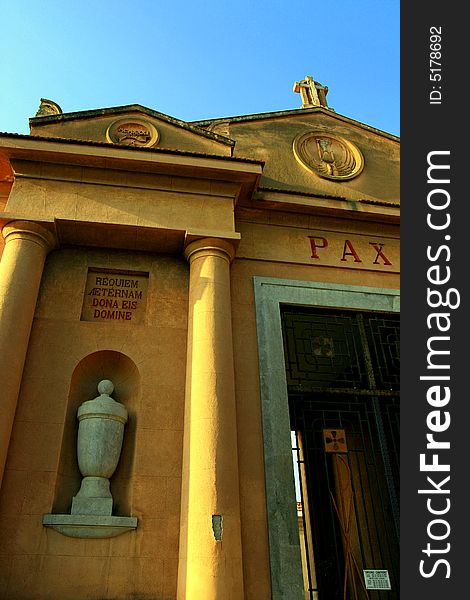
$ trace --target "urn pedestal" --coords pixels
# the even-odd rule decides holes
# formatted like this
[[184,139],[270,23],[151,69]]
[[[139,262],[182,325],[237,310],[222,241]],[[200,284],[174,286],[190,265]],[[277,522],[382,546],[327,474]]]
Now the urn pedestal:
[[72,499],[71,515],[43,515],[43,525],[52,527],[61,533],[74,537],[111,537],[135,528],[137,524],[137,517],[120,517],[112,516],[113,503],[109,479],[115,471],[119,461],[124,433],[124,428],[128,418],[127,409],[111,397],[115,385],[109,380],[102,380],[98,385],[99,396],[92,400],[84,402],[78,409],[77,417],[79,422],[77,445],[77,455],[79,468],[83,478],[80,489]]

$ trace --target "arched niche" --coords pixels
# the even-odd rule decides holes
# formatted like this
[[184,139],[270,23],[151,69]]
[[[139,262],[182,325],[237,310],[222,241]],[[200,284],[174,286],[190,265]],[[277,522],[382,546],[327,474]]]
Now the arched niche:
[[52,513],[70,513],[72,498],[79,490],[82,477],[78,468],[77,453],[77,438],[78,428],[77,411],[82,402],[98,397],[97,384],[104,379],[110,379],[114,385],[113,398],[124,405],[128,412],[128,421],[125,428],[123,445],[119,464],[110,481],[112,494],[114,501],[113,514],[118,516],[131,514],[132,496],[132,479],[136,433],[136,409],[140,395],[140,375],[135,363],[127,356],[119,352],[110,350],[101,350],[88,355],[79,362],[72,375],[67,402],[67,406]]

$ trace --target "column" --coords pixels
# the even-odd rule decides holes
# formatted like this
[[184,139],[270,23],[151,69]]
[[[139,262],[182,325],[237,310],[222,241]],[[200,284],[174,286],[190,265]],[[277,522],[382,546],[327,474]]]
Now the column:
[[3,227],[2,232],[5,241],[5,245],[0,263],[0,380],[1,384],[0,403],[0,486],[2,480],[15,413],[24,364],[46,255],[54,247],[54,236],[42,226],[33,222],[23,221],[13,221]]
[[240,600],[244,599],[237,445],[237,437],[231,316],[230,277],[230,263],[234,255],[234,248],[225,240],[207,238],[190,243],[184,252],[190,264],[189,313],[184,432],[184,443],[178,584],[178,600]]

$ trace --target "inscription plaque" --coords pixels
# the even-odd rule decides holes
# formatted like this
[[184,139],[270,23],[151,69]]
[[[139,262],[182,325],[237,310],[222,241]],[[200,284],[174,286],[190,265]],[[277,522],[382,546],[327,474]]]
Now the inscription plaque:
[[81,321],[95,321],[130,322],[137,324],[144,322],[146,308],[148,284],[148,273],[138,273],[132,272],[89,269],[82,306]]
[[375,569],[373,570],[363,570],[366,588],[366,589],[377,590],[391,590],[391,587],[388,570],[379,570]]

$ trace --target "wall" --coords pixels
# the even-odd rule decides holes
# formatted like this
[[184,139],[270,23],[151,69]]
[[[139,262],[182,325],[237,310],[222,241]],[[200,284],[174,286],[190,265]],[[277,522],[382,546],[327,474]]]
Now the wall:
[[82,112],[78,118],[71,118],[67,114],[64,118],[60,115],[53,117],[34,119],[30,121],[31,135],[55,138],[64,138],[107,143],[106,133],[109,126],[118,121],[131,122],[135,119],[153,124],[158,129],[159,137],[156,146],[160,148],[181,150],[182,146],[186,150],[195,152],[231,155],[231,145],[194,132],[199,130],[186,123],[184,127],[178,126],[178,121],[164,115],[159,118],[137,110],[123,112],[109,109],[104,111],[106,115],[96,115],[96,111],[90,111],[85,119]]
[[[0,598],[11,600],[130,600],[175,600],[178,557],[186,355],[189,267],[182,256],[185,234],[242,238],[231,270],[232,313],[245,600],[270,600],[271,584],[257,336],[253,277],[262,277],[398,289],[399,269],[397,214],[399,153],[397,139],[321,109],[293,111],[270,118],[233,118],[222,130],[237,141],[235,156],[267,161],[259,185],[284,190],[286,194],[264,190],[250,194],[259,166],[209,159],[203,164],[188,155],[179,165],[176,153],[170,153],[165,168],[157,162],[164,153],[133,154],[140,149],[110,148],[109,159],[99,146],[82,146],[84,155],[67,154],[68,144],[44,145],[44,151],[11,153],[16,183],[0,191],[0,211],[54,223],[60,247],[47,258],[28,351],[0,500]],[[68,538],[42,525],[43,514],[67,512],[81,480],[76,464],[77,406],[97,395],[96,385],[101,378],[112,378],[116,387],[114,395],[129,411],[122,460],[111,482],[116,514],[137,516],[138,530],[111,539],[95,540]],[[81,320],[88,268],[148,273],[148,296],[144,318],[138,322]],[[327,131],[355,142],[363,154],[366,168],[355,178],[344,181],[329,180],[308,172],[295,158],[291,147],[297,135],[313,130]],[[108,125],[126,115],[116,109],[32,120],[32,135],[105,142]],[[131,110],[129,116],[149,119],[160,131],[159,147],[230,156],[232,146],[195,132],[191,126],[179,127],[167,118]],[[91,250],[89,246],[129,248],[125,250]],[[375,244],[391,259],[389,265],[378,255]],[[236,199],[246,208],[233,209]],[[281,203],[293,212],[280,212]]]
[[[249,213],[244,211],[238,215],[237,229],[245,228],[239,254],[245,254],[245,258],[236,258],[231,269],[234,353],[236,385],[241,508],[243,555],[244,559],[245,594],[247,600],[270,599],[271,590],[264,465],[259,372],[253,277],[258,276],[294,280],[343,284],[395,289],[399,289],[399,276],[397,272],[388,272],[384,266],[379,270],[351,267],[353,261],[346,266],[338,260],[338,267],[322,266],[310,258],[308,241],[304,247],[308,264],[298,264],[288,259],[291,251],[290,238],[297,233],[297,228],[305,224],[305,217],[300,215],[260,211],[251,213],[251,220],[269,222],[274,226],[269,233],[269,239],[285,257],[286,262],[276,262],[272,260],[261,260],[259,249],[263,247],[263,243],[258,243],[251,253],[248,246],[243,246],[243,240],[249,239],[251,230],[256,229],[256,224],[250,223]],[[324,219],[315,223],[316,228],[330,230],[335,223],[338,230],[349,228],[358,233],[371,234],[379,229],[396,238],[397,228],[358,221],[353,223],[339,220]],[[272,240],[273,230],[278,233]]]
[[[175,598],[178,549],[187,321],[188,268],[185,260],[170,256],[74,248],[55,251],[47,259],[28,352],[0,501],[0,597],[11,600],[28,598],[93,599],[133,597],[163,599]],[[42,525],[42,514],[68,509],[80,479],[75,466],[63,465],[73,453],[73,441],[76,431],[76,405],[97,395],[95,384],[103,377],[115,378],[115,398],[127,404],[129,415],[122,462],[112,481],[115,488],[118,514],[126,511],[140,520],[136,532],[109,539],[91,540],[66,537]],[[87,322],[79,320],[88,266],[149,272],[149,285],[145,323],[135,325],[124,322]]]
[[[179,525],[184,387],[186,357],[188,268],[183,258],[166,255],[71,248],[54,251],[48,258],[39,297],[24,374],[0,505],[0,550],[3,578],[3,596],[12,600],[28,598],[72,600],[79,594],[91,599],[132,597],[162,599],[175,599]],[[253,287],[253,276],[395,288],[400,284],[394,268],[357,266],[350,255],[345,263],[319,265],[310,255],[309,239],[305,240],[305,264],[296,263],[292,256],[291,236],[304,235],[305,216],[261,211],[241,211],[236,228],[244,231],[244,241],[232,266],[232,302],[245,592],[247,600],[269,599],[270,579],[257,342]],[[75,412],[80,403],[95,396],[94,386],[102,376],[116,380],[115,398],[124,402],[130,413],[123,459],[112,481],[117,514],[131,514],[139,518],[138,531],[107,540],[70,539],[42,526],[43,513],[68,511],[81,479],[74,464]],[[149,272],[149,283],[146,315],[143,324],[86,322],[80,320],[87,267]],[[397,233],[393,226],[325,219],[314,223],[317,230],[348,227],[354,234],[371,235],[378,230],[392,238]],[[260,235],[259,223],[270,224],[265,238],[252,247],[247,242],[255,231]],[[262,258],[272,243],[277,247],[283,261]]]
[[[374,197],[381,200],[397,201],[400,197],[399,180],[399,145],[396,138],[337,115],[332,111],[314,110],[298,111],[295,116],[279,114],[276,118],[262,119],[241,118],[230,123],[229,134],[236,141],[235,156],[248,156],[266,161],[260,185],[274,188],[295,190],[311,193],[315,191],[332,196],[359,199],[367,197]],[[343,137],[357,146],[363,154],[365,166],[361,174],[349,180],[339,182],[313,176],[297,161],[292,150],[294,138],[308,131],[321,131]]]

